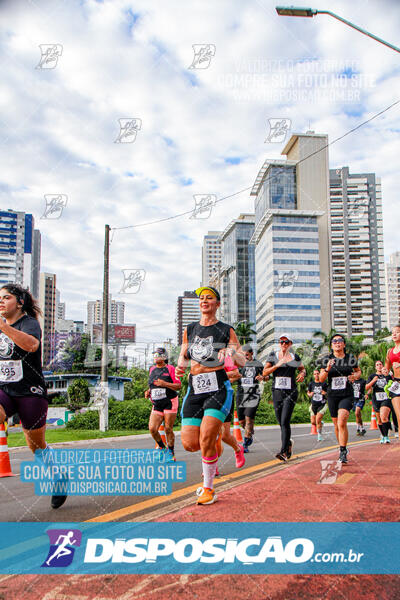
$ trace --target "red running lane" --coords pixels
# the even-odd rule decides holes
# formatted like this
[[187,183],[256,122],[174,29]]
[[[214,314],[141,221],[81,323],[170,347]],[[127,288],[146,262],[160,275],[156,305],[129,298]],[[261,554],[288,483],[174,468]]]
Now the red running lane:
[[238,485],[228,490],[218,494],[218,500],[215,504],[207,506],[196,506],[194,497],[193,505],[159,519],[161,521],[259,522],[333,522],[381,521],[398,522],[400,514],[400,493],[399,482],[400,442],[387,445],[367,444],[350,448],[348,465],[343,465],[334,484],[319,484],[323,471],[328,466],[332,477],[335,478],[335,468],[338,455],[337,451],[292,465],[288,463],[284,469],[245,484]]
[[[398,482],[400,455],[400,443],[382,446],[378,444],[352,447],[349,462],[338,474],[336,483],[321,485],[322,461],[336,461],[337,452],[296,464],[288,465],[283,470],[220,493],[218,502],[210,506],[190,506],[164,517],[158,521],[230,521],[234,522],[253,521],[303,521],[318,522],[341,521],[398,521],[400,512],[400,495]],[[400,575],[323,575],[319,576],[301,575],[84,575],[65,576],[52,575],[0,576],[0,600],[19,600],[27,598],[31,600],[161,600],[194,600],[200,598],[224,600],[357,600],[397,600],[400,596]]]

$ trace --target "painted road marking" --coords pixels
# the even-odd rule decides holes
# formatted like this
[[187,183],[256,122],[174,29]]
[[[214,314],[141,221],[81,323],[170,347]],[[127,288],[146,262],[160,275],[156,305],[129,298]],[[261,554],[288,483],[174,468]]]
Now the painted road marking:
[[345,473],[338,477],[335,483],[336,484],[345,484],[352,479],[355,475],[355,473]]
[[[196,484],[175,491],[166,497],[156,497],[95,517],[84,522],[107,522],[117,520],[153,507],[161,507],[162,504],[170,502],[196,491],[200,484]],[[242,477],[278,465],[277,459],[249,467],[224,476],[220,477],[218,482],[215,482],[216,489],[222,483]],[[306,457],[312,455],[317,455],[328,451],[337,449],[337,445],[314,450],[306,451],[297,455],[295,459]],[[348,446],[354,446],[362,444],[367,444],[378,440],[378,438],[375,439],[351,442]],[[285,468],[288,463],[281,466]]]

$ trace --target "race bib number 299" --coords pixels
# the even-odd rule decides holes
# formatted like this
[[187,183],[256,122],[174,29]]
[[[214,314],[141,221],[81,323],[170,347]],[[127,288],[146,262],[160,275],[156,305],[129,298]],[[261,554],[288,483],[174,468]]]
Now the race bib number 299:
[[22,360],[12,360],[8,361],[0,361],[0,382],[16,382],[21,381],[23,377]]

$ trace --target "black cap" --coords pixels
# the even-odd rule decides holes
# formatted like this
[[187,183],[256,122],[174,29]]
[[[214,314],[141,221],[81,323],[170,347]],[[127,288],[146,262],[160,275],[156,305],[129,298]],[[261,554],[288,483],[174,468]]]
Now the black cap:
[[156,354],[165,355],[167,354],[166,349],[162,347],[158,347],[160,348],[156,348],[152,353],[152,354]]

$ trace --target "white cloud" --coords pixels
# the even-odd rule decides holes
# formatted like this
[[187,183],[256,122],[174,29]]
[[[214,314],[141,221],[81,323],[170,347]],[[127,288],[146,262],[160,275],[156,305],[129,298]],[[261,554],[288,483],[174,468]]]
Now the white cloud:
[[[221,197],[252,185],[265,157],[279,157],[283,144],[265,144],[269,118],[291,118],[293,131],[316,130],[333,140],[394,101],[398,87],[398,54],[327,16],[305,19],[277,17],[272,0],[251,3],[223,0],[217,3],[142,0],[135,2],[126,0],[74,2],[7,3],[3,7],[1,47],[3,56],[0,107],[2,129],[0,153],[3,169],[1,207],[32,212],[42,233],[42,269],[57,273],[58,284],[70,318],[86,318],[86,301],[101,297],[104,232],[105,222],[114,227],[143,223],[193,209],[193,194],[212,193]],[[210,229],[222,230],[238,213],[252,211],[253,203],[247,192],[217,205],[209,220],[190,220],[187,216],[151,226],[115,231],[111,247],[111,290],[114,297],[127,301],[126,319],[138,323],[138,338],[153,342],[174,336],[176,295],[196,287],[201,277],[201,238]],[[330,167],[348,165],[351,171],[372,171],[382,177],[385,221],[385,252],[398,250],[396,221],[400,215],[397,206],[398,107],[330,147]],[[350,3],[335,1],[332,10],[394,43],[399,29],[400,12],[395,2],[367,3],[361,0]],[[41,221],[46,193],[68,194],[68,205],[59,221]],[[146,277],[139,294],[120,295],[123,268],[145,268]],[[353,100],[343,101],[340,86],[333,88],[332,77],[337,77],[350,62],[358,76]],[[208,70],[188,70],[193,57],[192,44],[213,43],[217,48]],[[143,123],[133,144],[116,144],[120,118],[140,118]],[[40,57],[39,44],[58,43],[64,47],[55,69],[36,69]],[[332,95],[327,100],[317,97],[326,80]],[[306,100],[295,100],[299,85],[310,94]],[[240,165],[226,164],[225,158],[241,157]],[[170,325],[153,329],[146,326],[169,321]],[[275,101],[270,92],[281,94]]]

